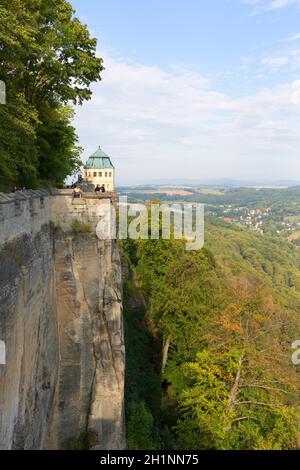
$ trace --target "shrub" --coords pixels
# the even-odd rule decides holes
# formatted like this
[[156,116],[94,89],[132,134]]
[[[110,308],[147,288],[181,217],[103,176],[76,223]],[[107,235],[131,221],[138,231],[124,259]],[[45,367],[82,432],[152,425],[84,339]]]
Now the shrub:
[[71,230],[73,234],[86,233],[90,233],[91,231],[91,225],[88,223],[83,222],[76,219],[71,224]]

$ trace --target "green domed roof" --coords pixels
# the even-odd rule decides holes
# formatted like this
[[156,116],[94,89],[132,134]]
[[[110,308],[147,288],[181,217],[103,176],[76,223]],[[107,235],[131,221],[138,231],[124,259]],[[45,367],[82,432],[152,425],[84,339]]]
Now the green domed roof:
[[103,169],[110,168],[114,169],[114,167],[111,161],[109,156],[103,152],[101,148],[99,147],[95,153],[89,157],[84,167],[84,169]]

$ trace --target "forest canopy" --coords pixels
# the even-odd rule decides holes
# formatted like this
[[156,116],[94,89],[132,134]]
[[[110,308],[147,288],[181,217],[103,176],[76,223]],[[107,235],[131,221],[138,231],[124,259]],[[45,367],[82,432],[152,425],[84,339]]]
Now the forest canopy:
[[[300,335],[300,260],[299,253],[290,243],[278,241],[270,236],[262,236],[234,225],[229,226],[213,220],[206,224],[206,243],[202,251],[186,252],[180,240],[148,240],[126,241],[125,252],[132,273],[125,284],[125,312],[127,347],[127,411],[129,442],[131,448],[148,448],[154,443],[157,448],[210,449],[298,449],[300,408],[299,393],[299,374],[291,359],[291,344]],[[148,435],[139,433],[136,412],[138,406],[147,418],[143,425],[148,427]]]

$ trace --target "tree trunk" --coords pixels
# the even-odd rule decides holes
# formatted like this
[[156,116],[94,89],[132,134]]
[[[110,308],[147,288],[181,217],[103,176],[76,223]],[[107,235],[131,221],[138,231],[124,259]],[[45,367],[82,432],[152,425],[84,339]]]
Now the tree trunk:
[[225,429],[224,427],[225,432],[230,432],[232,425],[232,423],[226,423],[227,417],[230,417],[230,415],[235,406],[236,402],[236,399],[239,392],[241,374],[244,355],[243,353],[238,362],[238,368],[233,386],[231,390],[229,402],[225,420]]
[[163,349],[162,356],[162,360],[161,375],[163,375],[167,363],[168,357],[168,353],[170,345],[170,340],[168,337],[164,344]]

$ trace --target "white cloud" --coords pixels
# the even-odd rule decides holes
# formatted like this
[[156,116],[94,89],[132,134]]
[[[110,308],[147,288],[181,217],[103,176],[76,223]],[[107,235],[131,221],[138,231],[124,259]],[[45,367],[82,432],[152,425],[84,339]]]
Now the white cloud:
[[291,35],[286,38],[283,39],[282,42],[292,42],[296,41],[300,39],[300,33],[296,33],[296,34]]
[[300,0],[242,0],[243,3],[255,6],[259,10],[269,10],[269,11],[282,9],[282,8],[293,5],[299,6],[300,4]]
[[[164,70],[159,67],[133,63],[106,53],[105,62],[106,70],[100,83],[95,86],[92,100],[79,109],[75,121],[86,158],[100,143],[114,160],[117,168],[118,179],[120,183],[165,178],[196,178],[201,179],[213,177],[278,178],[294,176],[295,172],[300,172],[299,156],[300,146],[300,80],[265,89],[256,94],[238,99],[214,89],[214,84],[198,72],[188,68],[176,67]],[[286,159],[282,169],[282,158]]]
[[261,60],[262,65],[273,68],[279,68],[289,63],[289,57],[287,56],[279,56],[275,57],[267,57]]
[[264,79],[270,75],[277,73],[278,75],[284,73],[288,76],[295,76],[294,73],[299,73],[300,67],[300,47],[290,47],[290,43],[288,47],[282,48],[272,55],[265,57],[260,60],[261,69],[257,69],[258,62],[253,65],[259,73],[261,73],[265,76]]
[[270,10],[275,10],[280,9],[289,5],[298,5],[300,4],[299,0],[272,0],[269,4],[267,8]]

